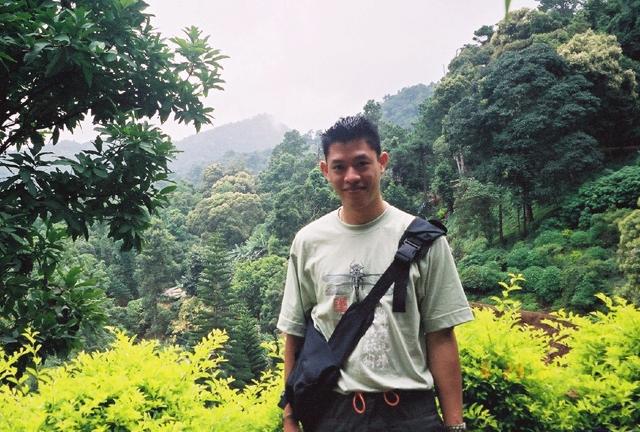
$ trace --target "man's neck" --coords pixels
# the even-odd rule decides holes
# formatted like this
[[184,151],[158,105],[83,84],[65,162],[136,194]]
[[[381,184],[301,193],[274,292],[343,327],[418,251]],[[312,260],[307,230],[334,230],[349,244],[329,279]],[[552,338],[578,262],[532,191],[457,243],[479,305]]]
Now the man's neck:
[[378,200],[372,205],[366,208],[362,208],[352,209],[343,205],[339,211],[339,218],[345,223],[352,225],[362,225],[372,221],[378,217],[384,212],[388,205],[386,202],[381,199]]

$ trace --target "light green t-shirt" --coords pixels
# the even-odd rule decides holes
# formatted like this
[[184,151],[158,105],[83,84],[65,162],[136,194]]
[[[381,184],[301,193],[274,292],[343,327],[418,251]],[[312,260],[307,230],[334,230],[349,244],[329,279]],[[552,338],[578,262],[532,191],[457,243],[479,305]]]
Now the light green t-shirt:
[[[305,314],[310,312],[316,327],[328,340],[345,310],[355,301],[364,299],[393,259],[401,236],[414,217],[389,205],[381,216],[364,225],[349,225],[341,221],[336,210],[311,223],[300,230],[292,243],[284,295],[277,327],[284,333],[304,337],[305,325]],[[434,242],[425,258],[411,266],[406,301],[406,313],[392,313],[393,286],[391,286],[376,308],[373,323],[362,338],[343,367],[336,391],[344,393],[359,391],[376,392],[392,389],[433,389],[433,379],[426,365],[426,343],[425,334],[472,320],[473,316],[462,288],[452,255],[445,237],[441,237]]]

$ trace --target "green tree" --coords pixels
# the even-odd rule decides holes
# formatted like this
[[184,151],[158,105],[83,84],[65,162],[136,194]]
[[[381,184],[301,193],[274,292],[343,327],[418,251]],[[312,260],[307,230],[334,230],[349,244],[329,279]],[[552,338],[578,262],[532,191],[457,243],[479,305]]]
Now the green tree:
[[[578,182],[601,163],[602,157],[597,141],[585,131],[598,107],[598,100],[589,91],[590,85],[582,75],[571,73],[562,58],[551,47],[541,44],[535,44],[520,51],[508,51],[490,65],[480,87],[478,101],[482,101],[482,113],[477,125],[490,132],[489,136],[478,133],[479,139],[472,143],[463,139],[458,145],[465,147],[472,144],[472,152],[480,157],[473,168],[478,178],[510,188],[521,200],[525,225],[533,220],[532,204],[534,200],[547,201],[556,197],[562,189]],[[452,132],[452,136],[468,137],[469,131],[462,131],[457,135]]]
[[382,109],[381,104],[372,99],[368,100],[363,108],[363,115],[370,121],[374,124],[379,126],[381,121],[382,115]]
[[142,298],[145,315],[145,322],[146,336],[153,337],[164,337],[167,329],[168,322],[165,318],[160,304],[162,295],[165,290],[174,286],[180,277],[179,272],[180,268],[175,259],[178,250],[178,246],[174,238],[159,219],[154,218],[147,232],[147,237],[144,250],[137,257],[136,279],[138,280],[140,293]]
[[257,194],[236,192],[223,192],[214,194],[200,201],[187,217],[186,221],[188,229],[196,235],[202,235],[206,233],[218,233],[229,246],[242,243],[249,237],[254,227],[264,219],[264,212],[261,198]]
[[625,54],[636,61],[640,61],[640,0],[586,0],[584,8],[588,19],[594,29],[615,35],[621,46]]
[[241,388],[251,383],[252,380],[256,380],[260,377],[260,373],[265,370],[268,364],[266,358],[265,351],[261,346],[261,341],[258,323],[256,319],[252,317],[246,308],[239,306],[233,319],[233,324],[230,328],[229,333],[230,340],[228,346],[225,350],[225,357],[228,361],[222,365],[222,369],[228,377],[233,377],[234,380],[231,385],[236,388]]
[[274,334],[283,293],[286,273],[286,259],[278,256],[269,255],[256,260],[238,263],[235,270],[231,286],[237,297],[243,300],[249,314],[258,320],[262,333]]
[[[123,249],[142,246],[142,230],[149,226],[151,214],[164,204],[171,187],[162,189],[158,182],[167,178],[167,163],[173,151],[169,137],[143,120],[157,115],[163,122],[171,115],[180,122],[191,123],[197,128],[211,120],[212,109],[203,106],[202,99],[211,90],[220,88],[219,61],[224,57],[212,49],[196,28],[187,29],[185,38],[173,38],[169,45],[152,26],[144,2],[135,0],[67,1],[42,0],[37,2],[19,0],[0,3],[0,161],[0,169],[8,173],[0,184],[0,315],[4,317],[2,333],[5,348],[12,350],[11,334],[20,334],[43,310],[34,299],[45,298],[67,307],[62,287],[53,285],[53,276],[63,235],[53,224],[61,222],[71,237],[88,236],[88,227],[96,221],[104,221],[109,228],[109,237],[123,240]],[[62,130],[72,131],[90,114],[100,134],[90,149],[84,150],[71,159],[44,156],[45,139],[55,145]],[[41,339],[57,337],[65,341],[63,352],[77,344],[76,330],[59,325],[56,335],[41,331]],[[89,304],[95,300],[87,297],[83,300]],[[88,315],[81,325],[90,324]]]
[[[597,122],[593,122],[589,131],[600,143],[604,147],[613,150],[627,149],[626,154],[630,153],[630,143],[634,143],[639,135],[638,128],[638,97],[636,81],[636,75],[632,69],[623,65],[624,59],[621,48],[614,35],[596,34],[592,30],[574,35],[571,39],[557,48],[558,53],[567,61],[572,70],[585,76],[593,85],[591,92],[600,99],[600,106],[597,115]],[[612,134],[613,129],[616,133]]]

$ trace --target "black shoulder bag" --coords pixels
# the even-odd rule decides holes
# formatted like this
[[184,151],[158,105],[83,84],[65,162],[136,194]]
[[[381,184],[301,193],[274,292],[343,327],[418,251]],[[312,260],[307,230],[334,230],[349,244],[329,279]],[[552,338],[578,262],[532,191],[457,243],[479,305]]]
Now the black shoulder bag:
[[416,217],[405,231],[399,243],[399,247],[391,264],[381,276],[368,295],[360,302],[352,304],[345,312],[328,341],[324,337],[315,327],[311,317],[307,317],[305,336],[301,349],[297,352],[294,366],[288,377],[279,405],[282,409],[290,402],[294,417],[305,425],[312,425],[321,417],[331,399],[331,393],[335,387],[340,376],[340,369],[373,321],[375,308],[392,283],[395,283],[393,298],[393,312],[405,312],[406,291],[411,263],[423,257],[434,240],[446,234],[446,228],[439,221],[433,220],[428,222]]

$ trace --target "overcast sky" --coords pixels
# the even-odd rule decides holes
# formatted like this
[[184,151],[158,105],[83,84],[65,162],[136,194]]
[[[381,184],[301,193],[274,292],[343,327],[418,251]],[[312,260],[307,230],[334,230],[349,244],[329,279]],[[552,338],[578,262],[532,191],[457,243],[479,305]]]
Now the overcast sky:
[[[472,41],[473,31],[485,24],[494,24],[504,17],[504,0],[335,0],[146,0],[150,5],[149,11],[155,15],[154,24],[166,38],[180,34],[182,29],[193,24],[209,35],[211,44],[230,57],[223,61],[222,78],[226,81],[224,92],[211,92],[207,101],[215,109],[213,126],[206,126],[203,130],[268,112],[288,126],[304,132],[328,127],[340,116],[359,112],[368,99],[382,100],[384,95],[394,93],[406,86],[437,81],[443,76],[446,66],[461,46]],[[176,140],[195,133],[194,128],[181,126],[168,121],[162,128]],[[537,7],[535,0],[513,0],[511,8]],[[83,131],[74,135],[74,140],[83,141],[91,138],[90,128],[85,126]]]

